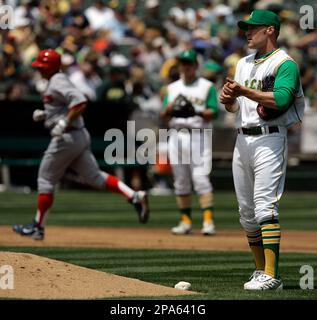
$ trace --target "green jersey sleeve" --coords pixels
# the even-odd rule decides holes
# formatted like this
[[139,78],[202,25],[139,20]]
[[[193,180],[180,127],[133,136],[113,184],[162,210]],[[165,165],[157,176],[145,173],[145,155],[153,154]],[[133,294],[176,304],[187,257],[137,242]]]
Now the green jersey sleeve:
[[289,107],[292,102],[294,98],[295,93],[299,90],[300,81],[300,77],[298,68],[296,63],[291,60],[287,60],[280,65],[277,71],[274,86],[273,92],[275,101],[278,109],[282,110]]
[[168,104],[168,93],[164,96],[163,103],[163,108],[165,108]]
[[217,92],[215,86],[211,86],[211,87],[208,94],[206,104],[206,108],[211,109],[214,113],[214,118],[216,118],[219,112],[218,105]]

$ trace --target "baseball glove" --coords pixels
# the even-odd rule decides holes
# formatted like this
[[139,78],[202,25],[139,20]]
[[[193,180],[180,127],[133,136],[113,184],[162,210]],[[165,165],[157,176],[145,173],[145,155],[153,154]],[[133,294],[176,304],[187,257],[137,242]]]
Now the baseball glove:
[[[288,108],[281,110],[274,109],[266,107],[260,104],[258,104],[257,108],[257,112],[261,119],[268,121],[276,118],[280,116],[285,113],[288,109]],[[262,91],[265,92],[272,92],[274,88],[275,77],[271,76],[265,78],[262,84]]]
[[195,110],[191,102],[184,96],[180,94],[181,95],[178,95],[173,104],[173,106],[171,116],[174,117],[187,118],[195,116],[196,114]]

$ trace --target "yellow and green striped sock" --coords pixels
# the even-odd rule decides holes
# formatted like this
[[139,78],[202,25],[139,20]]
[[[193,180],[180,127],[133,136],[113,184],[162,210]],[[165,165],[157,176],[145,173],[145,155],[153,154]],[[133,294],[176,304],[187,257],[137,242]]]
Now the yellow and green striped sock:
[[214,210],[213,203],[214,205],[213,193],[211,192],[206,192],[208,193],[200,194],[199,197],[199,202],[201,210],[203,217],[203,222],[205,223],[209,223],[213,222],[214,216]]
[[214,212],[213,207],[209,207],[207,208],[203,208],[201,209],[203,216],[203,222],[209,223],[213,222],[214,216]]
[[264,270],[265,268],[265,260],[264,249],[262,239],[262,235],[261,228],[257,230],[252,232],[246,231],[246,234],[250,248],[252,252],[254,258],[255,264],[257,270]]
[[191,216],[191,195],[177,195],[176,198],[177,205],[180,211],[181,217],[181,221],[187,224],[191,224],[192,223]]
[[279,221],[275,220],[276,221],[265,222],[261,224],[262,236],[263,245],[264,249],[265,261],[265,273],[273,277],[274,278],[278,278],[279,274],[278,267],[279,260],[280,240],[281,234]]
[[191,208],[182,208],[184,209],[180,209],[181,219],[181,221],[187,224],[191,224],[192,223],[191,216]]

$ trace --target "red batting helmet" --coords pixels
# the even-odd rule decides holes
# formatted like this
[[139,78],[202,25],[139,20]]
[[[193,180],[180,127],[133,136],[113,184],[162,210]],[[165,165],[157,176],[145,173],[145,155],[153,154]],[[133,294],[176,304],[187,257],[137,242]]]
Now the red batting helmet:
[[32,67],[38,68],[48,73],[52,73],[56,72],[60,69],[61,63],[61,57],[59,53],[52,49],[46,49],[41,51],[38,55],[37,59],[33,62],[32,63]]

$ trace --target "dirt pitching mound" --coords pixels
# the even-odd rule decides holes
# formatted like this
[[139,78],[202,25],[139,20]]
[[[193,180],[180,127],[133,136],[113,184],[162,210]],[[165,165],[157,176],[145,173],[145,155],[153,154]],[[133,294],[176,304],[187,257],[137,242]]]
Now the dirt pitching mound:
[[13,267],[14,271],[14,289],[0,290],[0,298],[44,299],[92,299],[116,297],[135,297],[139,296],[143,297],[156,296],[171,296],[195,294],[194,292],[184,291],[149,283],[135,279],[128,278],[94,270],[59,261],[46,258],[31,254],[6,252],[0,252],[0,266],[5,265],[9,265]]

